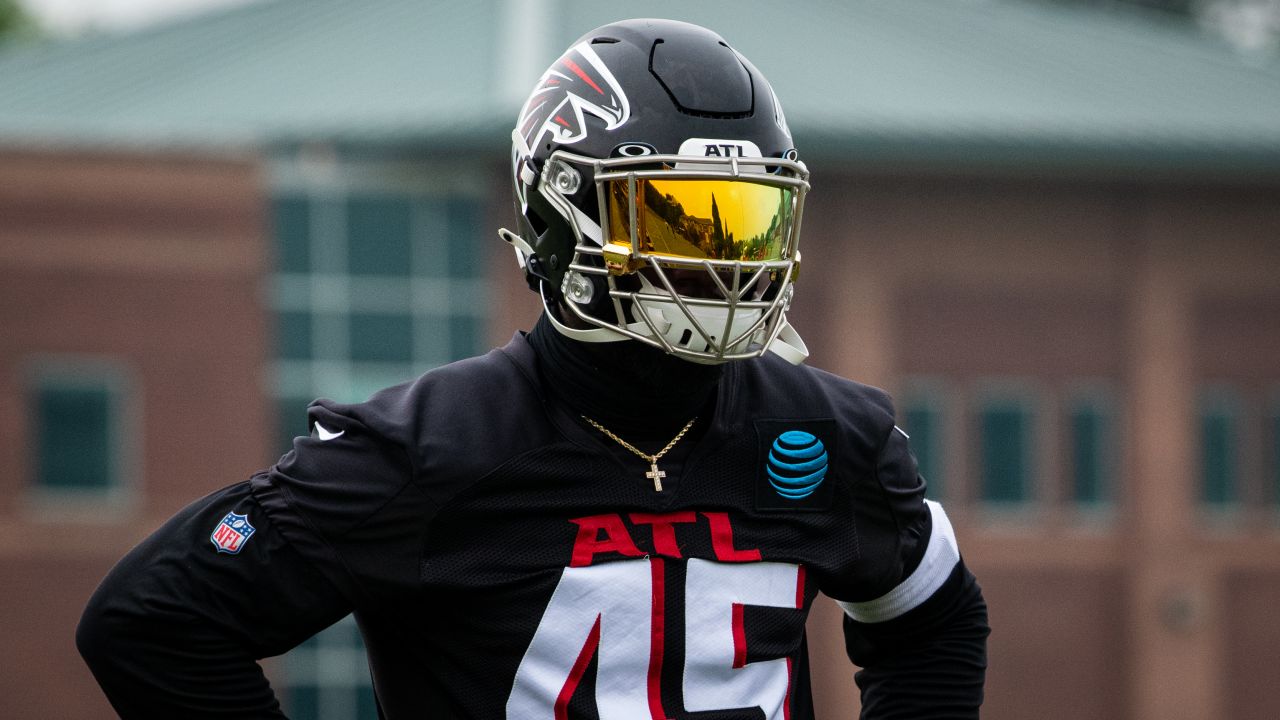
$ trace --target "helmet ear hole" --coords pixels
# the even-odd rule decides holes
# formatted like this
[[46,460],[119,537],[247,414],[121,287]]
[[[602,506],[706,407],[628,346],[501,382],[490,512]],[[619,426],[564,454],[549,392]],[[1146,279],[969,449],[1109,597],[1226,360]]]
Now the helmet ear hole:
[[610,307],[614,302],[611,296],[609,282],[603,275],[580,273],[571,270],[566,273],[559,294],[564,301],[573,305],[583,314],[597,318],[605,318],[611,314]]
[[529,207],[527,211],[527,218],[532,229],[535,235],[539,237],[545,234],[548,228],[548,223],[542,217],[533,207]]

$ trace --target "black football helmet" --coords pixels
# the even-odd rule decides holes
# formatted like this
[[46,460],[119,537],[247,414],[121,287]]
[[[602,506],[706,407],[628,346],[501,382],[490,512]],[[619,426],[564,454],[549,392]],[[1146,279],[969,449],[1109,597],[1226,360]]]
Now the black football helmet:
[[[764,75],[716,34],[695,24],[642,18],[603,26],[578,39],[542,76],[520,112],[513,134],[512,167],[519,232],[499,231],[514,247],[531,287],[539,291],[559,332],[588,343],[634,339],[693,362],[712,363],[757,356],[771,349],[798,365],[808,355],[803,343],[786,321],[800,259],[798,240],[808,172],[798,158],[779,102]],[[556,304],[579,321],[550,312]]]

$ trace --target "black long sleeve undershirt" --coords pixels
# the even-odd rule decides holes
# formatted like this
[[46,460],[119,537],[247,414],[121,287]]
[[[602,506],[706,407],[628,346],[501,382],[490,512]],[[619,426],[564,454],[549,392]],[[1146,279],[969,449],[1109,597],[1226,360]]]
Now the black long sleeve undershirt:
[[[350,609],[335,587],[298,555],[271,525],[250,494],[248,483],[240,483],[201,499],[184,509],[128,554],[108,574],[88,603],[75,635],[79,650],[116,712],[127,720],[154,718],[284,718],[280,707],[257,660],[282,653],[346,615]],[[248,515],[256,531],[238,555],[212,552],[209,536],[224,515],[231,510]]]
[[862,720],[972,720],[978,718],[982,701],[986,666],[986,640],[990,632],[986,604],[977,581],[961,561],[940,589],[926,602],[897,618],[879,623],[859,623],[846,616],[844,622],[846,649],[851,660],[862,668],[855,676],[861,691]]

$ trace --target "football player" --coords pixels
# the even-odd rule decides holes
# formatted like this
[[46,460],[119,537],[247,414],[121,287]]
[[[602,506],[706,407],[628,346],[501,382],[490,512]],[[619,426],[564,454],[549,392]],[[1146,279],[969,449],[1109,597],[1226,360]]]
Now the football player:
[[858,665],[864,718],[975,718],[982,699],[988,626],[982,593],[962,561],[946,513],[930,500],[885,393],[802,365],[805,346],[786,319],[800,265],[799,231],[809,179],[774,91],[759,71],[720,37],[696,25],[635,19],[600,27],[573,44],[542,76],[520,112],[511,140],[517,230],[502,232],[546,309],[535,328],[483,356],[453,363],[351,406],[320,399],[309,407],[310,431],[272,468],[188,506],[118,563],[92,598],[78,630],[78,646],[116,710],[125,718],[281,717],[281,710],[256,660],[284,652],[351,612],[367,646],[379,710],[385,718],[769,718],[813,718],[804,623],[820,593],[841,604],[848,655]]

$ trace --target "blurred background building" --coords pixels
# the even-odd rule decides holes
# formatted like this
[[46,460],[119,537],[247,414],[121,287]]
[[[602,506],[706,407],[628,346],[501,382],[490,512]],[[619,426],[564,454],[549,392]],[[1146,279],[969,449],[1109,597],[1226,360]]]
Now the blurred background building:
[[[111,563],[182,505],[272,462],[305,427],[304,404],[316,395],[348,400],[499,343],[534,320],[538,306],[494,229],[509,222],[508,141],[517,108],[541,70],[580,33],[611,20],[640,14],[689,20],[715,28],[773,80],[813,179],[804,235],[806,263],[793,319],[814,350],[811,364],[892,390],[934,497],[945,502],[989,600],[993,628],[986,713],[990,719],[1270,720],[1280,715],[1280,685],[1274,681],[1280,602],[1280,69],[1275,2],[860,1],[827,3],[523,0],[440,3],[411,0],[233,0],[217,12],[111,31],[51,40],[23,21],[0,51],[0,564],[3,629],[0,717],[103,718],[112,714],[73,649],[73,629],[83,604]],[[323,720],[375,717],[355,626],[345,621],[269,666],[293,718]],[[851,717],[858,705],[833,603],[814,611],[811,639],[820,717]]]

